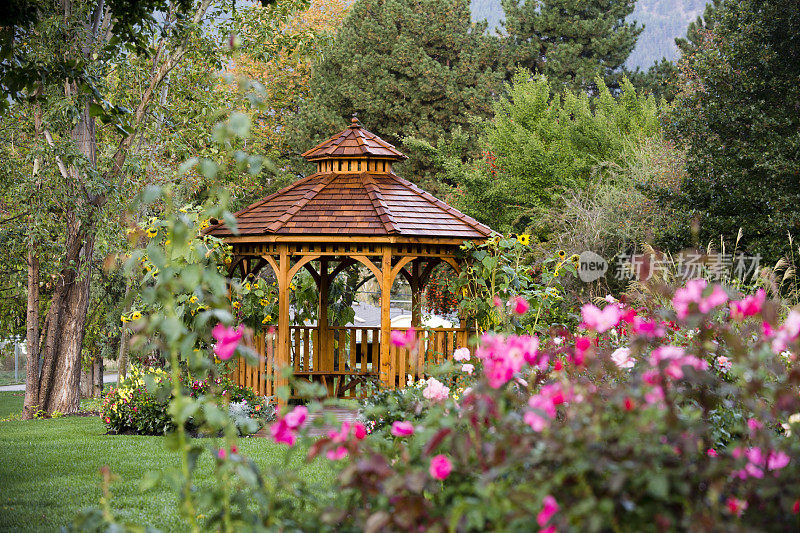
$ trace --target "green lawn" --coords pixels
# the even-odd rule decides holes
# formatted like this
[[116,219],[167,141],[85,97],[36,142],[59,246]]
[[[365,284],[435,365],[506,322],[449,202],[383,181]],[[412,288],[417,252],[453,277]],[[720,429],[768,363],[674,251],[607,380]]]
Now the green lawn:
[[[80,509],[96,505],[100,497],[99,468],[106,464],[121,480],[112,485],[113,505],[122,517],[167,531],[179,531],[183,529],[177,515],[177,499],[175,493],[163,487],[141,494],[137,481],[149,470],[162,470],[179,464],[175,454],[164,449],[162,437],[106,436],[104,426],[97,417],[63,417],[59,419],[0,422],[0,531],[57,531],[60,526],[69,522]],[[240,439],[240,450],[262,466],[279,463],[283,460],[286,448],[264,438]],[[22,393],[0,393],[0,419],[21,411]],[[298,459],[298,468],[304,468],[309,479],[316,479],[326,485],[333,472],[324,460],[303,467]],[[205,454],[199,466],[199,483],[209,482],[212,472],[212,460]]]

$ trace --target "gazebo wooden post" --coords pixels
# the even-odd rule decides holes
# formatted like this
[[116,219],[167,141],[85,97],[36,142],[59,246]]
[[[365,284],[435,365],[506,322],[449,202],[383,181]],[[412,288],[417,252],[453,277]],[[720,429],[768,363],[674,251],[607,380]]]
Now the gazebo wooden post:
[[393,363],[390,358],[391,350],[390,342],[391,332],[390,302],[391,282],[391,272],[392,268],[391,259],[391,247],[387,245],[383,247],[381,272],[382,276],[380,285],[381,293],[381,330],[379,374],[379,378],[383,385],[388,388],[394,388],[394,383],[392,377],[392,369]]
[[[329,329],[328,318],[329,279],[328,258],[323,256],[320,260],[319,283],[319,296],[318,329],[319,348],[316,356],[320,366],[320,370],[330,372],[334,370],[333,357],[333,340],[330,335],[331,330]],[[328,393],[333,394],[333,381],[327,382]]]
[[418,329],[421,324],[421,295],[420,272],[420,263],[419,259],[415,259],[412,263],[410,284],[412,293],[411,326]]
[[279,310],[277,338],[277,353],[275,359],[275,389],[288,384],[288,380],[283,375],[282,370],[289,365],[289,287],[290,283],[289,276],[289,266],[288,245],[284,244],[279,244],[279,270],[278,274]]

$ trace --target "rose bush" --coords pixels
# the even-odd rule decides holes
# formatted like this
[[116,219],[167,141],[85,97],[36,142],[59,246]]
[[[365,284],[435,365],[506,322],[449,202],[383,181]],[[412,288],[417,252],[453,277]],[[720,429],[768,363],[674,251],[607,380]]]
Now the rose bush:
[[[476,354],[484,366],[475,385],[458,401],[431,399],[407,413],[409,421],[396,412],[391,434],[396,445],[388,449],[368,439],[335,444],[345,449],[336,500],[320,515],[355,529],[480,531],[496,529],[530,531],[534,521],[541,530],[796,530],[800,505],[800,442],[788,435],[800,421],[800,371],[794,362],[800,331],[800,312],[794,311],[780,321],[773,305],[748,297],[730,303],[722,288],[697,282],[675,292],[674,309],[646,318],[616,301],[600,309],[589,305],[582,310],[584,330],[559,342],[492,335],[482,339]],[[598,344],[597,333],[628,327],[626,364],[617,363],[611,350]],[[323,437],[311,449],[310,456],[329,452],[334,443]],[[721,424],[718,419],[724,411],[740,413]]]

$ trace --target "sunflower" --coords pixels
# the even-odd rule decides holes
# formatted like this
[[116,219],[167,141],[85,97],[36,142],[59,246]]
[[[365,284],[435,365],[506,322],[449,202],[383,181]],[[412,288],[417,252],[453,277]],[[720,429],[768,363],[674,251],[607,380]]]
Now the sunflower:
[[130,316],[131,320],[137,320],[142,318],[142,313],[138,311],[136,311]]
[[248,281],[244,286],[245,291],[249,292],[250,290],[251,292],[251,285]]
[[530,243],[530,235],[528,234],[521,234],[517,236],[517,238],[518,242],[524,246],[528,246]]
[[566,252],[563,250],[559,250],[558,253],[558,257],[563,261],[566,257]]
[[241,303],[239,301],[235,301],[231,304],[234,309],[238,309],[241,307]]
[[263,298],[259,300],[260,305],[265,306],[267,306],[269,303],[270,302],[266,299]]
[[158,230],[154,227],[149,227],[147,230],[147,236],[151,238],[155,237],[158,233]]
[[289,287],[290,289],[291,290],[293,291],[296,290],[296,286],[292,283],[291,282]]
[[120,317],[123,324],[129,322],[129,318],[127,316],[123,315],[120,316],[122,317]]
[[195,303],[199,300],[198,299],[197,297],[193,295],[190,299],[190,303]]
[[266,315],[262,321],[262,324],[267,324],[272,321],[272,317],[271,315]]

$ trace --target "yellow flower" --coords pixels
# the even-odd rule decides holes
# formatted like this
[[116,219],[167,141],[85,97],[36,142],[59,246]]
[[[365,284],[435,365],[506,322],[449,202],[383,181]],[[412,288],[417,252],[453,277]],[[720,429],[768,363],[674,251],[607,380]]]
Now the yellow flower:
[[149,227],[147,231],[147,236],[151,238],[155,237],[158,233],[158,231],[156,228],[152,227]]
[[164,244],[165,246],[169,246],[171,244],[171,240],[169,239],[167,239]]
[[244,286],[245,291],[249,292],[250,290],[251,292],[251,285],[248,281]]
[[559,250],[558,253],[559,258],[563,261],[564,260],[566,256],[566,252],[563,250]]
[[142,318],[142,313],[138,311],[135,311],[131,316],[131,320],[137,320]]
[[232,307],[235,309],[239,309],[241,306],[240,302],[236,301],[232,302]]
[[124,315],[121,315],[121,319],[122,323],[126,323],[130,320]]
[[206,228],[210,225],[210,219],[205,219],[200,225],[200,229],[202,230]]
[[225,264],[228,265],[230,264],[232,260],[230,256],[226,256],[224,260]]
[[259,287],[259,282],[255,282],[253,286],[254,289],[258,289]]
[[269,301],[263,298],[259,300],[259,301],[262,306],[267,306],[269,303]]
[[262,324],[266,324],[272,321],[272,317],[271,315],[266,315],[262,321]]
[[191,302],[189,303],[195,303],[199,300],[198,299],[196,296],[192,296],[189,301]]
[[290,289],[291,290],[293,291],[296,290],[296,286],[292,283],[291,282],[289,287]]
[[524,246],[528,246],[530,242],[530,235],[528,234],[519,234],[517,238],[518,242]]

